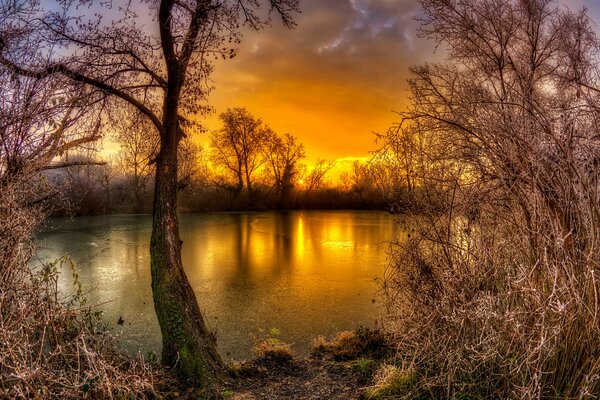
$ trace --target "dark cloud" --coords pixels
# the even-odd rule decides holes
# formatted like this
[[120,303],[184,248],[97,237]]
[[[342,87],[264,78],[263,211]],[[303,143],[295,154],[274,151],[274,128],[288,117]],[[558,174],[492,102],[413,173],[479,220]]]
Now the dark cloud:
[[[299,27],[293,30],[286,29],[274,18],[273,25],[259,32],[246,31],[238,56],[232,60],[217,63],[214,77],[216,88],[210,99],[218,113],[231,106],[245,106],[281,132],[289,132],[299,137],[306,145],[308,154],[313,160],[318,156],[331,158],[364,157],[375,147],[372,131],[383,131],[397,118],[391,110],[400,110],[407,102],[406,83],[409,65],[444,59],[441,52],[434,53],[434,44],[417,36],[418,23],[415,19],[421,13],[417,0],[301,0],[302,13],[296,18]],[[587,4],[594,19],[600,12],[600,4],[592,0],[562,0],[558,3],[575,9]],[[214,115],[206,121],[209,128],[216,129],[220,125]]]
[[[420,10],[415,0],[303,0],[301,4],[302,12],[297,18],[298,27],[290,31],[273,20],[273,26],[258,32],[246,32],[238,55],[235,59],[216,65],[215,79],[216,89],[211,100],[219,113],[229,106],[245,106],[278,129],[299,136],[306,144],[310,155],[330,158],[364,156],[374,148],[372,130],[384,130],[395,118],[391,110],[400,108],[405,102],[405,83],[409,65],[422,62],[433,54],[433,46],[415,36],[418,24],[414,19]],[[218,128],[217,117],[208,120],[209,127]]]
[[[401,0],[338,0],[334,1],[304,0],[302,14],[297,18],[298,28],[290,31],[278,25],[258,33],[248,33],[239,56],[231,65],[246,71],[255,71],[255,76],[264,81],[276,79],[302,79],[317,83],[321,82],[357,85],[390,89],[390,84],[397,86],[404,78],[403,70],[410,64],[423,60],[425,52],[431,52],[431,46],[416,38],[417,23],[414,19],[419,9],[415,1]],[[268,68],[269,75],[260,74]]]

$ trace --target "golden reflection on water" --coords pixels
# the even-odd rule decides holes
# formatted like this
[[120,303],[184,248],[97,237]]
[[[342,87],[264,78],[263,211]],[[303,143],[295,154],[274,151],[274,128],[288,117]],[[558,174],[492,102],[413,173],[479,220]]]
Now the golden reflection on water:
[[[361,324],[372,325],[379,309],[372,301],[378,288],[373,278],[382,277],[386,262],[387,242],[397,234],[398,229],[391,215],[381,212],[352,212],[299,211],[291,212],[183,214],[180,223],[184,267],[209,324],[218,331],[220,349],[226,359],[251,357],[252,336],[276,326],[282,333],[281,339],[293,343],[297,352],[306,353],[313,337],[351,328]],[[150,236],[150,216],[112,216],[62,221],[63,229],[45,233],[45,255],[48,259],[69,251],[78,263],[82,282],[90,290],[89,295],[92,304],[100,304],[112,328],[122,333],[125,347],[147,350],[160,348],[160,336],[153,308],[150,287],[148,244]],[[114,323],[121,315],[126,322],[122,328]],[[67,287],[68,278],[62,284]]]
[[297,245],[297,255],[298,257],[302,257],[304,255],[305,249],[304,223],[303,217],[301,213],[298,218],[297,233],[297,237],[296,241]]

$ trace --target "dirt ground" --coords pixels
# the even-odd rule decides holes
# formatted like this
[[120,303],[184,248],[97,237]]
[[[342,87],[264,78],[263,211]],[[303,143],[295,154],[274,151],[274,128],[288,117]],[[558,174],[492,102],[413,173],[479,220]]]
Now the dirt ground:
[[284,364],[260,365],[254,365],[251,373],[232,382],[222,393],[225,398],[236,400],[316,399],[360,399],[364,388],[369,385],[371,376],[361,371],[357,371],[352,361],[341,362],[312,357],[307,359],[297,360],[292,360]]

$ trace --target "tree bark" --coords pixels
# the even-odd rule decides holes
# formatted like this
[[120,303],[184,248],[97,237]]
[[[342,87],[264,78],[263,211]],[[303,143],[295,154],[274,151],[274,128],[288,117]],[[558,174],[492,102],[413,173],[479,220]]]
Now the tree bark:
[[167,95],[164,119],[164,130],[161,136],[161,146],[156,166],[151,247],[151,264],[152,288],[155,308],[161,330],[163,343],[162,360],[164,365],[174,368],[181,377],[203,387],[211,387],[219,380],[223,372],[223,363],[217,351],[215,338],[207,329],[194,292],[183,270],[176,203],[177,199],[177,147],[181,137],[179,128],[176,104],[170,103]]

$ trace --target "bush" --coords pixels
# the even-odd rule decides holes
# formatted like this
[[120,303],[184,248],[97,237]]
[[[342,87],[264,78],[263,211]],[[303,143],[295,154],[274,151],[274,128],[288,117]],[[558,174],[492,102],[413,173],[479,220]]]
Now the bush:
[[389,299],[390,326],[400,353],[409,360],[419,378],[418,385],[435,398],[521,399],[560,398],[592,398],[600,393],[600,296],[598,273],[600,237],[600,145],[597,127],[599,91],[597,56],[600,50],[585,11],[577,14],[565,9],[556,9],[547,1],[504,1],[501,6],[490,0],[448,1],[422,0],[425,18],[423,33],[450,48],[451,65],[425,65],[414,68],[410,83],[413,102],[397,132],[415,134],[423,145],[414,149],[421,161],[418,181],[433,204],[419,203],[420,216],[403,219],[408,234],[393,247],[392,264],[384,286]]
[[74,296],[68,296],[58,290],[58,276],[62,267],[71,264],[65,259],[52,263],[30,266],[35,250],[30,241],[31,234],[45,214],[41,208],[27,207],[20,203],[27,185],[4,185],[0,192],[0,311],[0,398],[99,398],[154,397],[154,388],[161,374],[147,366],[141,358],[133,358],[115,350],[114,339],[102,329],[102,321],[85,303],[76,284]]

